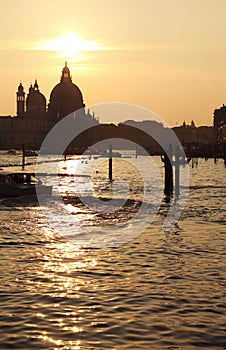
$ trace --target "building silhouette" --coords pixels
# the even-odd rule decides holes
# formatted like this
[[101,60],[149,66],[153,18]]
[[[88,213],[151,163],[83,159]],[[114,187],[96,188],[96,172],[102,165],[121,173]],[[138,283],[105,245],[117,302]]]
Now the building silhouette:
[[215,138],[215,143],[218,144],[222,144],[226,143],[226,107],[223,103],[223,106],[218,109],[215,109],[214,114],[214,120]]
[[41,92],[37,80],[30,86],[26,97],[25,90],[21,82],[19,85],[16,94],[16,104],[17,110],[15,116],[0,116],[0,149],[8,149],[10,148],[21,149],[23,144],[28,149],[39,149],[46,135],[56,123],[70,113],[75,113],[75,123],[83,123],[88,128],[99,124],[98,119],[87,111],[84,103],[82,93],[78,86],[72,82],[71,74],[66,62],[63,68],[60,81],[52,90],[50,94],[50,99],[48,105],[47,104],[46,98]]
[[[119,123],[117,126],[113,124],[100,124],[98,119],[86,109],[82,93],[79,87],[73,83],[69,68],[66,61],[61,74],[60,82],[51,90],[48,104],[46,97],[41,92],[37,80],[30,86],[27,95],[22,83],[19,84],[16,94],[16,116],[0,116],[0,149],[22,149],[23,145],[28,149],[38,150],[49,131],[53,128],[56,123],[69,114],[73,113],[74,121],[76,130],[86,130],[68,145],[67,151],[82,150],[95,144],[96,142],[110,138],[124,138],[130,140],[147,149],[153,154],[161,152],[159,146],[154,139],[139,131],[141,129],[150,130],[152,134],[159,131],[163,135],[167,134],[167,130],[158,122],[149,120],[145,120],[141,122],[129,121]],[[213,149],[215,154],[215,149],[220,151],[226,143],[226,106],[224,106],[214,111],[214,121],[213,126],[206,126],[196,127],[194,121],[188,126],[185,122],[180,126],[174,127],[173,130],[179,139],[185,149]],[[114,147],[121,148],[117,141]]]

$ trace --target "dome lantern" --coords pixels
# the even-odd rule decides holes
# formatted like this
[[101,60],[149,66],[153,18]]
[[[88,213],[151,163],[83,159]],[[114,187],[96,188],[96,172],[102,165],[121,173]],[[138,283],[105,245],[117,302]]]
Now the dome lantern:
[[35,81],[34,88],[34,90],[39,91],[39,87],[37,82],[37,78]]
[[67,62],[66,60],[65,65],[62,71],[61,82],[66,81],[72,82],[72,78],[71,77],[69,68],[67,66]]

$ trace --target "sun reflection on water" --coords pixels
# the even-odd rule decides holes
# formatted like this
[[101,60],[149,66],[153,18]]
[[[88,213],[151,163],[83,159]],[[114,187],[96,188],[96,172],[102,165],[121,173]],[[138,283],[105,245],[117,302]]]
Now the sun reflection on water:
[[[46,251],[38,271],[36,272],[37,276],[34,280],[32,290],[35,284],[36,293],[39,291],[41,298],[40,310],[34,314],[40,321],[44,320],[48,321],[49,329],[41,332],[38,337],[41,341],[47,344],[53,344],[54,349],[72,349],[81,350],[81,340],[78,339],[84,330],[82,324],[86,318],[86,314],[91,312],[92,305],[82,308],[78,304],[72,301],[81,299],[82,290],[89,289],[91,281],[84,277],[83,273],[97,265],[97,261],[93,254],[93,250],[83,249],[68,242],[56,242],[55,244],[51,243]],[[50,302],[54,307],[50,313],[47,307]],[[67,303],[70,299],[70,304]]]
[[[45,330],[38,338],[44,342],[53,344],[57,346],[64,346],[64,347],[60,349],[64,349],[79,350],[81,349],[81,344],[80,340],[71,341],[67,341],[60,339],[54,339],[46,334]],[[56,349],[55,347],[53,350]]]

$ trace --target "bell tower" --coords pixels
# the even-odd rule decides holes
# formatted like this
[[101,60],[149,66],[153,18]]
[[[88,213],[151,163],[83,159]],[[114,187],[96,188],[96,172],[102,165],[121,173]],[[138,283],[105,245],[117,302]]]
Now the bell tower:
[[25,94],[24,89],[22,83],[20,83],[20,85],[18,87],[17,94],[16,92],[17,100],[17,114],[18,116],[22,115],[25,111]]

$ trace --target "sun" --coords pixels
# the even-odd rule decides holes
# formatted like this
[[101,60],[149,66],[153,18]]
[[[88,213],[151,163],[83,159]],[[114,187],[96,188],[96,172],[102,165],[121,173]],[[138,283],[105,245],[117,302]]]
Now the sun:
[[106,49],[101,44],[96,41],[92,40],[85,40],[80,36],[74,33],[67,33],[56,39],[47,40],[38,45],[38,50],[52,51],[56,51],[57,52],[66,59],[70,59],[69,58],[82,56],[82,53],[86,51],[96,51]]

